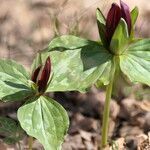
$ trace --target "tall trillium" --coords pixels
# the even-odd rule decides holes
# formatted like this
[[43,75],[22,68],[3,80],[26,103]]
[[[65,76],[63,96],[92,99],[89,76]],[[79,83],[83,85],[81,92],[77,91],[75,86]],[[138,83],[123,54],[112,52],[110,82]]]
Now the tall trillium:
[[[129,8],[124,2],[120,1],[120,6],[114,2],[108,12],[106,19],[100,10],[101,9],[97,9],[96,13],[99,32],[100,38],[102,40],[93,41],[85,39],[71,35],[64,35],[56,38],[51,41],[46,49],[42,52],[42,61],[50,55],[53,63],[53,77],[51,80],[51,84],[47,88],[47,92],[52,91],[79,91],[83,92],[84,91],[93,84],[101,85],[102,83],[107,86],[106,91],[106,98],[105,102],[104,111],[102,130],[102,147],[105,147],[107,144],[107,138],[109,118],[110,103],[113,84],[116,77],[116,73],[122,75],[126,76],[130,81],[135,83],[139,82],[150,86],[150,39],[139,39],[134,36],[134,26],[138,16],[138,8],[136,7],[130,12]],[[38,57],[34,60],[33,67],[37,63]]]
[[[132,28],[133,30],[132,22],[137,18],[132,18],[131,19],[131,15],[130,10],[127,4],[126,4],[122,1],[120,1],[120,7],[118,4],[114,3],[112,5],[108,13],[106,19],[100,10],[98,9],[97,8],[98,25],[100,36],[102,42],[105,48],[112,52],[113,53],[117,53],[114,50],[114,49],[113,45],[122,44],[122,45],[127,43],[127,39],[129,39],[132,34]],[[116,40],[113,39],[113,35],[114,37],[116,33],[114,32],[119,32],[115,30],[121,26],[125,26],[123,27],[124,32],[122,33],[126,41],[121,43],[116,43]],[[119,34],[121,34],[120,32]]]
[[121,9],[118,4],[114,3],[112,5],[108,13],[106,20],[105,33],[105,37],[107,41],[107,46],[109,46],[112,37],[122,17],[124,19],[127,25],[128,29],[128,33],[130,36],[131,30],[131,17],[130,13],[129,8],[124,2],[120,1],[121,5]]
[[[133,76],[129,72],[123,70],[129,68],[121,65],[122,60],[128,58],[121,54],[129,53],[132,48],[132,51],[135,42],[143,43],[135,39],[134,34],[134,26],[138,16],[138,8],[136,7],[130,12],[129,8],[124,2],[120,1],[120,6],[114,2],[108,12],[106,19],[100,10],[101,9],[97,9],[96,12],[97,22],[101,41],[100,42],[88,40],[71,35],[64,35],[53,39],[49,44],[48,48],[45,49],[42,54],[44,59],[50,54],[55,67],[53,71],[55,73],[51,82],[51,86],[47,90],[53,90],[57,88],[58,91],[70,91],[77,90],[82,92],[93,84],[99,81],[105,85],[108,85],[111,79],[111,76],[113,71],[114,65],[120,63],[120,67],[122,72],[129,77],[130,80],[136,82],[141,82],[147,83],[143,78],[143,72],[138,72],[137,74],[141,76],[141,78]],[[52,86],[57,80],[58,86]],[[130,67],[132,67],[132,62],[128,61]],[[144,44],[147,46],[145,40]],[[35,63],[38,58],[37,56]],[[143,47],[146,49],[148,47]],[[60,69],[63,67],[63,70]],[[55,80],[55,82],[52,81]]]

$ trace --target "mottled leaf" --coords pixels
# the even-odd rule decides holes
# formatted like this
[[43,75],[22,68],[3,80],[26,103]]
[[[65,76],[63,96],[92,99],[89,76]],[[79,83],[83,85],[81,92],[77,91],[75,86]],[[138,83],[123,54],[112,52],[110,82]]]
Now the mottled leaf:
[[63,51],[65,49],[69,50],[76,49],[83,47],[90,44],[92,44],[95,42],[88,40],[84,39],[71,35],[64,35],[53,39],[49,44],[47,50],[46,48],[46,52],[48,50],[50,51],[57,48],[62,49],[63,47]]
[[[52,67],[52,76],[51,81],[48,87],[47,92],[54,91],[71,91],[75,90],[82,91],[80,92],[85,91],[86,88],[91,86],[93,84],[100,78],[100,79],[104,84],[108,84],[110,76],[112,60],[112,55],[97,42],[92,41],[91,44],[85,46],[77,49],[70,50],[62,49],[60,50],[58,46],[56,44],[56,50],[53,44],[53,51],[50,51],[51,49],[46,50],[51,52],[45,53],[45,52],[41,54],[43,63],[45,61],[48,55],[51,57]],[[62,44],[60,47],[62,47],[63,43]]]
[[25,80],[25,81],[29,79],[29,75],[22,65],[16,63],[15,61],[6,59],[0,59],[0,72],[2,72],[14,77],[14,76],[20,80]]
[[61,148],[61,144],[63,143],[64,139],[64,137],[68,129],[69,123],[69,121],[67,113],[62,106],[52,99],[48,97],[40,96],[37,100],[37,98],[32,99],[26,104],[19,108],[18,113],[17,113],[19,121],[22,127],[27,133],[27,134],[36,138],[42,143],[45,149],[46,150],[60,150]]
[[31,88],[29,82],[28,84],[29,76],[25,69],[20,65],[13,61],[9,60],[0,60],[0,99],[4,101],[11,101],[18,100],[22,100],[26,97],[30,95],[32,92]]
[[120,57],[120,66],[123,73],[133,82],[138,82],[146,84],[150,86],[150,39],[145,39],[143,40],[139,40],[131,44],[123,53]]

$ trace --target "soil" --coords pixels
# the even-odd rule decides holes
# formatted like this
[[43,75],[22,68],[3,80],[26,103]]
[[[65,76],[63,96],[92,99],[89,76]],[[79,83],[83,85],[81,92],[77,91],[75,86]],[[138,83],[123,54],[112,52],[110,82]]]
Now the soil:
[[[101,90],[98,90],[93,86],[90,91],[86,94],[82,94],[77,92],[70,92],[64,93],[60,92],[52,93],[49,95],[55,99],[64,106],[67,111],[69,115],[70,121],[70,127],[67,135],[63,144],[63,150],[97,150],[101,139],[100,135],[101,133],[102,115],[105,98],[105,92]],[[109,143],[113,146],[112,150],[117,145],[119,150],[149,150],[150,146],[150,105],[150,101],[146,100],[138,101],[131,97],[129,97],[117,102],[116,100],[112,99],[111,104],[110,116],[109,139]],[[1,105],[1,114],[6,115],[7,111],[7,116],[13,118],[17,119],[16,116],[16,112],[17,108],[22,104],[18,103],[4,104]],[[28,140],[26,135],[23,140],[20,141],[22,149],[27,149]],[[42,145],[36,140],[34,140],[33,148],[37,150],[42,150]],[[17,145],[7,145],[1,142],[0,147],[5,147],[5,149],[11,148],[17,150]]]

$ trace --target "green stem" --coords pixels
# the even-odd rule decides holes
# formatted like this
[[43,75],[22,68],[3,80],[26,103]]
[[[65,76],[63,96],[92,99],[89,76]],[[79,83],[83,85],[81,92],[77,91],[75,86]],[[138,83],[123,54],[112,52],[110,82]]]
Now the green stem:
[[29,150],[32,150],[33,141],[33,137],[30,136],[28,139],[28,142]]
[[115,75],[115,66],[114,69],[111,77],[112,77],[110,82],[108,86],[107,84],[106,93],[106,97],[105,102],[103,115],[102,130],[102,134],[101,147],[102,149],[106,147],[107,146],[108,138],[109,121],[110,105],[112,91],[113,83]]

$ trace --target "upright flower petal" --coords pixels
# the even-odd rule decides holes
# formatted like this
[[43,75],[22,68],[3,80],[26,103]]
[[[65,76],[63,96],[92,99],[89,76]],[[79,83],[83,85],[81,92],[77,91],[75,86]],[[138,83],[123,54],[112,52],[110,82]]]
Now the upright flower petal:
[[126,21],[128,28],[129,35],[131,32],[131,17],[129,8],[127,4],[126,4],[121,0],[120,0],[121,10],[121,17]]
[[107,40],[108,44],[109,45],[114,32],[121,18],[121,10],[119,6],[115,3],[113,3],[110,10],[109,10],[106,21],[106,37],[108,41]]
[[35,84],[37,80],[37,78],[38,77],[41,67],[41,66],[37,67],[39,68],[36,68],[32,75],[31,79]]
[[41,75],[38,80],[38,84],[37,82],[39,88],[38,91],[40,92],[44,92],[44,90],[45,90],[50,76],[51,70],[51,64],[50,57],[48,57],[45,63],[45,65],[41,73]]

